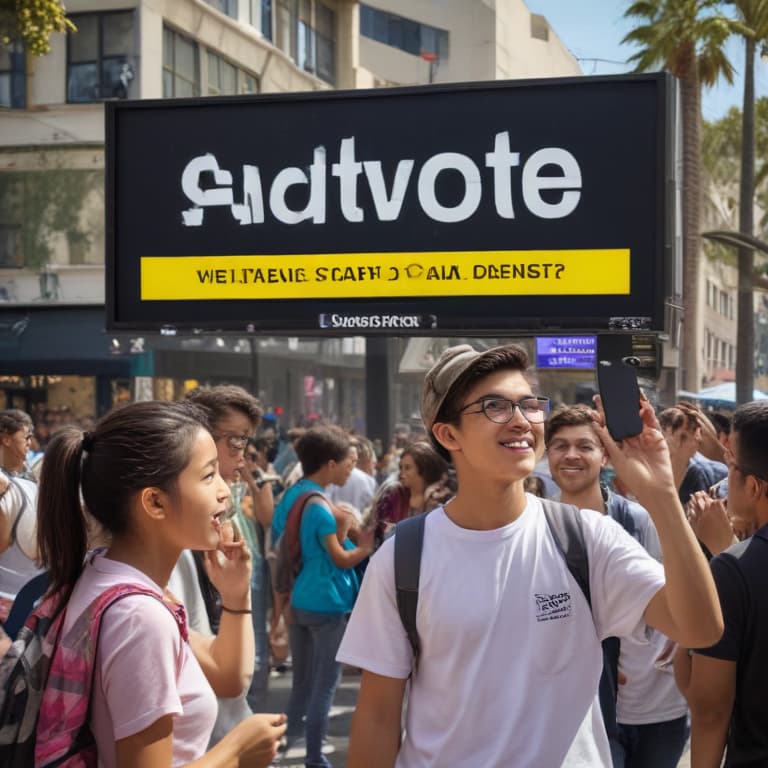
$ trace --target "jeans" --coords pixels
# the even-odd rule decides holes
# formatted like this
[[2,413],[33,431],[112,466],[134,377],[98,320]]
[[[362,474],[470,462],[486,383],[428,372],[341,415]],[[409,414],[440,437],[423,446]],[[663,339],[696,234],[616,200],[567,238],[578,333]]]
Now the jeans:
[[677,766],[684,749],[689,734],[688,717],[684,716],[674,720],[644,725],[633,725],[619,724],[619,743],[624,749],[617,762],[617,754],[612,750],[615,768],[673,768]]
[[292,608],[293,617],[289,627],[289,636],[292,658],[293,682],[288,709],[288,724],[287,739],[289,746],[304,734],[307,748],[305,766],[315,768],[330,768],[331,764],[321,752],[326,731],[328,715],[340,676],[341,666],[335,659],[346,625],[346,615],[311,612]]
[[247,694],[247,699],[250,709],[254,712],[264,712],[268,692],[269,672],[269,649],[267,628],[268,592],[270,588],[267,572],[266,561],[262,558],[254,558],[251,580],[252,621],[254,630],[255,650],[254,671],[250,687]]

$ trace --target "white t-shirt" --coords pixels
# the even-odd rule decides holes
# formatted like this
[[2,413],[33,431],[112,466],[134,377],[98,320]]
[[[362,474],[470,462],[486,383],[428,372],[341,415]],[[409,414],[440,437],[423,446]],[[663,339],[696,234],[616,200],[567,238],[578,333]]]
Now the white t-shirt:
[[376,493],[376,481],[372,477],[355,466],[343,487],[333,484],[327,486],[326,493],[333,503],[344,502],[351,504],[358,512],[363,513],[371,503]]
[[[115,742],[140,732],[167,714],[174,714],[173,735],[173,767],[182,766],[200,757],[206,750],[216,715],[216,698],[188,644],[182,640],[177,623],[169,610],[152,596],[136,595],[117,600],[103,615],[98,647],[93,691],[91,728],[96,741],[100,768],[112,768],[116,765]],[[132,567],[97,554],[88,563],[76,585],[67,607],[64,631],[68,629],[96,597],[114,584],[134,583],[162,594],[163,590],[144,574]]]
[[[618,686],[616,713],[618,722],[629,725],[640,725],[666,722],[685,716],[688,710],[687,703],[676,685],[672,668],[660,670],[655,667],[655,662],[664,652],[671,641],[664,635],[649,627],[645,637],[641,642],[635,637],[624,638],[621,642],[618,669],[626,678],[626,683]],[[654,559],[662,561],[662,553],[656,529],[649,517],[646,527],[641,533],[640,542]]]
[[[0,515],[6,518],[10,531],[18,517],[14,540],[6,550],[0,553],[0,597],[12,601],[23,586],[42,571],[33,558],[37,553],[36,524],[37,484],[24,478],[14,477],[10,486],[0,500]],[[19,518],[19,513],[23,509],[23,514]]]
[[[664,583],[663,569],[616,522],[590,511],[582,513],[590,570],[590,582],[594,621],[585,598],[556,547],[537,498],[530,496],[523,514],[510,525],[485,532],[456,527],[440,507],[427,516],[422,558],[417,623],[423,651],[410,691],[405,736],[397,761],[398,768],[421,768],[425,766],[547,768],[561,765],[611,768],[610,754],[596,695],[602,664],[601,640],[608,636],[644,635],[643,613],[650,599]],[[406,679],[411,671],[412,653],[397,610],[393,566],[394,541],[388,539],[372,559],[336,659],[392,678]]]

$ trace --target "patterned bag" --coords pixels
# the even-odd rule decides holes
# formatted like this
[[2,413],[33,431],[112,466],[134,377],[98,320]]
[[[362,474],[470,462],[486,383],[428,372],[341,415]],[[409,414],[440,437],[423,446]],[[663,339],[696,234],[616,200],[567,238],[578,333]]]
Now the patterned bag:
[[6,656],[0,662],[0,765],[10,768],[42,768],[55,765],[61,768],[94,768],[97,764],[96,746],[88,724],[90,702],[100,624],[104,611],[116,601],[130,595],[146,594],[162,602],[175,617],[183,641],[187,639],[186,621],[183,606],[170,604],[154,591],[132,584],[121,584],[110,588],[96,598],[62,637],[66,609],[56,613],[58,600],[56,596],[46,598],[30,617]]

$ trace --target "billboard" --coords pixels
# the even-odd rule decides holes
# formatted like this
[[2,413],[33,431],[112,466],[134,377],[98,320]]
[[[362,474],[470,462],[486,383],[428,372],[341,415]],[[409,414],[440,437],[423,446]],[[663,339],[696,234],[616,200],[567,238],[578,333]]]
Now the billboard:
[[670,261],[671,164],[669,157],[672,83],[664,74],[463,84],[394,89],[107,103],[107,311],[110,330],[174,331],[188,329],[299,334],[477,335],[545,329],[662,330]]

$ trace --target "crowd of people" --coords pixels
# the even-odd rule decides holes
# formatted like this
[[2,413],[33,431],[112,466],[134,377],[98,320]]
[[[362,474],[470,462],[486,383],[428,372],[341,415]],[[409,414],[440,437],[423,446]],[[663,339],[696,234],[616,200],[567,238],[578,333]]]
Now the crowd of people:
[[[237,386],[199,387],[179,403],[133,403],[116,408],[88,429],[57,424],[39,461],[31,416],[11,408],[0,413],[0,654],[5,652],[41,599],[64,611],[63,633],[71,632],[99,596],[121,584],[132,590],[104,612],[95,655],[89,726],[103,766],[270,765],[284,750],[302,753],[306,766],[327,768],[325,729],[343,663],[362,671],[350,738],[348,766],[596,766],[620,768],[675,768],[690,736],[692,767],[768,765],[768,719],[758,699],[768,679],[758,648],[764,633],[768,504],[768,404],[742,405],[731,419],[682,402],[656,413],[644,398],[638,405],[643,431],[617,444],[605,427],[601,404],[552,406],[532,389],[525,352],[513,345],[480,352],[466,345],[447,349],[424,379],[421,407],[424,433],[397,435],[389,448],[328,423],[284,430],[254,396]],[[397,524],[424,513],[425,517],[416,617],[417,659],[395,585]],[[292,665],[292,689],[286,714],[265,712],[271,671]],[[544,514],[541,497],[548,497],[578,531],[566,549]],[[574,552],[588,578],[584,587],[575,575]]]

